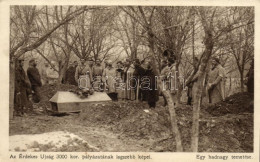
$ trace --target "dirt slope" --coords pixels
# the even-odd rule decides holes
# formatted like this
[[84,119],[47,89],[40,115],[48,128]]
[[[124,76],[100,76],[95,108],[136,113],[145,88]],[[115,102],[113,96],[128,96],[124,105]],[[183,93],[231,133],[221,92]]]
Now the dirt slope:
[[[59,117],[55,116],[51,116],[39,111],[39,107],[46,106],[48,109],[48,98],[53,97],[49,94],[54,94],[55,90],[48,92],[45,98],[40,104],[36,105],[36,115],[25,117],[19,117],[10,122],[10,135],[21,134],[36,134],[55,131],[67,131],[76,134],[101,151],[165,151],[163,152],[175,151],[175,145],[174,136],[171,132],[168,112],[166,107],[162,107],[162,97],[155,109],[148,109],[147,103],[130,101],[126,102],[113,102],[94,104],[90,104],[78,114],[71,114]],[[199,152],[253,152],[253,100],[251,95],[246,93],[241,93],[229,97],[226,101],[207,108],[202,108],[200,118],[200,127]],[[192,120],[192,106],[183,105],[175,109],[178,116],[178,124],[181,132],[183,145],[185,151],[189,151],[190,143],[190,135]],[[61,151],[86,151],[84,147],[72,148],[68,147]]]

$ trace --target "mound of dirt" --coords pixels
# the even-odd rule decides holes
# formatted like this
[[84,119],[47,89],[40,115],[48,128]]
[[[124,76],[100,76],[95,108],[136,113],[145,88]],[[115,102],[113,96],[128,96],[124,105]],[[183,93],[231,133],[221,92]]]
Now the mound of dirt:
[[215,116],[219,116],[227,114],[232,114],[249,113],[253,113],[254,111],[254,107],[253,94],[252,94],[245,92],[243,93],[238,93],[228,97],[223,101],[207,107],[206,110],[208,112],[212,115]]
[[[201,152],[253,152],[253,136],[254,132],[253,121],[253,114],[248,114],[246,115],[228,115],[222,116],[218,118],[214,118],[204,119],[200,122],[199,143],[198,151]],[[175,151],[176,146],[175,142],[174,135],[171,134],[168,138],[161,139],[154,142],[150,149],[151,151],[162,152],[170,152]],[[183,147],[186,152],[190,152],[191,127],[191,124],[186,126],[188,127],[178,126],[181,133]]]
[[204,152],[253,152],[253,136],[254,132],[253,119],[253,114],[243,114],[239,115],[227,114],[229,115],[221,116],[216,118],[212,118],[207,121],[201,122],[200,125],[199,151]]
[[165,138],[169,136],[170,132],[170,125],[171,127],[169,120],[168,121],[169,116],[166,111],[161,111],[160,109],[158,110],[149,110],[145,112],[144,110],[139,110],[129,114],[129,115],[124,118],[117,124],[115,128],[117,131],[121,131],[125,135],[132,138],[137,139],[148,139]]
[[[148,103],[124,102],[109,102],[105,103],[95,104],[90,105],[85,109],[83,109],[81,114],[79,120],[87,125],[91,124],[92,126],[109,125],[113,131],[120,133],[135,139],[146,139],[151,138],[165,137],[169,132],[170,123],[168,119],[169,118],[168,111],[163,107],[158,108],[154,109],[147,109],[147,112],[144,111]],[[141,104],[144,107],[140,107]]]
[[[48,116],[43,114],[39,116],[25,118],[21,118],[16,124],[11,124],[10,129],[10,135],[15,134],[31,134],[69,130],[72,132],[78,132],[83,127],[101,128],[116,135],[117,139],[137,141],[150,151],[161,151],[166,152],[171,151],[175,151],[175,136],[172,132],[169,113],[167,107],[160,106],[163,100],[161,97],[155,109],[150,109],[146,102],[123,101],[115,102],[91,103],[85,108],[83,108],[81,114],[70,115],[59,117]],[[221,102],[207,108],[201,108],[200,119],[199,152],[253,152],[253,96],[247,93],[239,93],[227,98],[225,102]],[[178,125],[182,140],[184,151],[190,151],[190,146],[192,122],[193,108],[187,105],[181,105],[175,109],[176,111]],[[48,86],[41,88],[46,91],[41,94],[46,97],[38,104],[49,103],[50,98],[59,90],[69,91],[71,89],[77,87],[68,85],[61,85],[59,89],[54,86]],[[71,149],[69,148],[62,148],[61,151]]]
[[118,101],[120,102],[113,102],[95,103],[91,104],[91,103],[85,108],[82,109],[82,113],[80,115],[79,120],[87,125],[90,124],[93,126],[97,126],[104,125],[114,126],[123,121],[120,121],[132,115],[135,113],[144,109],[140,108],[140,103],[130,102]]
[[[162,106],[159,106],[154,109],[148,109],[147,103],[125,102],[109,102],[102,104],[93,104],[88,106],[88,108],[84,109],[80,115],[79,119],[81,123],[85,125],[98,126],[108,126],[115,132],[121,134],[120,138],[129,138],[137,140],[150,140],[154,141],[167,139],[171,137],[171,128],[170,117],[167,108]],[[183,105],[183,106],[176,109],[176,111],[178,118],[178,123],[184,142],[188,147],[191,124],[192,114],[192,107]],[[139,106],[142,105],[142,107]]]
[[[171,128],[170,118],[167,107],[158,106],[154,109],[147,108],[147,103],[125,102],[107,102],[109,103],[89,105],[89,107],[83,110],[79,117],[80,123],[87,125],[103,127],[107,127],[114,132],[120,134],[119,138],[127,138],[141,141],[150,141],[148,146],[150,151],[161,151],[166,152],[171,151],[175,151],[175,140]],[[215,117],[203,109],[202,108],[200,118],[200,126],[199,151],[204,152],[249,152],[253,150],[253,114],[251,113],[238,115],[237,113]],[[182,105],[174,110],[176,110],[178,124],[181,135],[183,147],[186,152],[190,150],[191,131],[192,125],[192,107],[187,105]],[[227,101],[232,102],[229,98]]]

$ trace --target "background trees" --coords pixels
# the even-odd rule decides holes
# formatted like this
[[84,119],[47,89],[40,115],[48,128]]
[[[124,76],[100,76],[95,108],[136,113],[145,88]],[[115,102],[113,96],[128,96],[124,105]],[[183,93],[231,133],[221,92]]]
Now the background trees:
[[45,24],[38,21],[42,20],[38,18],[44,15],[44,7],[38,6],[11,6],[10,23],[10,79],[10,95],[9,99],[11,112],[9,117],[12,117],[14,96],[14,83],[15,75],[14,77],[15,64],[15,60],[25,54],[26,52],[31,51],[37,48],[49,38],[53,32],[63,25],[67,23],[85,11],[86,7],[75,8],[72,12],[67,13],[67,14],[60,22],[53,24],[53,26],[47,30],[43,30]]

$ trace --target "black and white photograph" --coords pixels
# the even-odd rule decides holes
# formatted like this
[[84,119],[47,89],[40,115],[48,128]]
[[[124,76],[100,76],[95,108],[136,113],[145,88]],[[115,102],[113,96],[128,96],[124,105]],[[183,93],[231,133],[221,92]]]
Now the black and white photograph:
[[[128,5],[9,5],[9,27],[7,31],[9,35],[8,74],[8,98],[9,108],[8,133],[9,152],[15,153],[74,152],[114,152],[207,153],[218,153],[207,156],[207,160],[227,160],[223,153],[240,153],[234,159],[253,160],[248,156],[241,157],[240,154],[255,153],[255,131],[260,132],[255,129],[254,93],[255,45],[255,6],[178,6]],[[70,158],[66,155],[38,156],[38,159],[42,158],[48,160]],[[131,160],[131,156],[117,156],[117,160]],[[151,156],[143,156],[143,161],[151,160]],[[21,158],[26,161],[28,155],[24,154]],[[93,161],[103,158],[92,156]],[[78,158],[83,160],[84,156]]]

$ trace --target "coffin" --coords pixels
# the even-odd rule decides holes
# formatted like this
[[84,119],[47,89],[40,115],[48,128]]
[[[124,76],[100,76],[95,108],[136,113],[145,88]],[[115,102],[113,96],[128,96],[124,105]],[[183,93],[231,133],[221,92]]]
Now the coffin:
[[48,101],[50,101],[52,109],[52,111],[61,113],[70,112],[79,112],[83,109],[88,107],[90,104],[95,103],[100,103],[104,102],[111,101],[111,99],[106,93],[102,92],[94,92],[94,94],[88,96],[88,98],[82,99],[80,98],[75,94],[71,92],[63,91],[59,91]]

